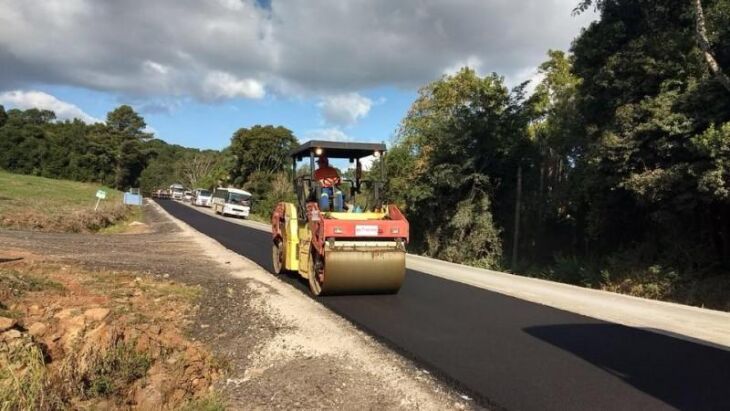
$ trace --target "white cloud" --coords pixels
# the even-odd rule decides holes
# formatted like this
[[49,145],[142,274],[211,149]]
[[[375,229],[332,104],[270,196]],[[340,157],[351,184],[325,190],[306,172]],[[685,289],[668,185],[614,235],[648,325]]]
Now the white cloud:
[[518,86],[524,82],[529,81],[529,82],[525,90],[526,96],[532,95],[539,84],[544,78],[544,75],[540,73],[537,68],[529,67],[518,71],[512,75],[505,77],[505,83],[512,87]]
[[144,68],[155,74],[159,74],[164,75],[168,74],[169,70],[170,69],[166,66],[156,62],[148,60],[147,60],[143,62],[143,64]]
[[483,64],[480,58],[476,56],[472,55],[466,58],[466,59],[458,61],[454,64],[446,68],[443,73],[446,74],[451,75],[455,74],[463,68],[467,67],[472,69],[478,73],[481,73],[481,69]]
[[[582,27],[596,17],[592,12],[570,16],[577,0],[451,0],[380,0],[336,2],[329,0],[275,0],[265,9],[255,0],[220,0],[216,1],[140,0],[112,1],[72,0],[0,0],[0,90],[27,88],[38,83],[66,85],[145,96],[190,96],[201,99],[260,98],[267,92],[331,96],[374,87],[393,86],[413,89],[466,64],[484,72],[494,71],[511,79],[526,67],[534,68],[546,59],[547,49],[566,49]],[[357,111],[335,111],[333,119],[341,123],[364,113]]]
[[45,109],[53,111],[59,120],[67,120],[78,119],[90,124],[103,122],[103,121],[88,114],[83,111],[76,105],[60,100],[53,96],[44,92],[38,91],[28,91],[17,90],[0,93],[0,104],[24,110],[32,108]]
[[228,73],[216,71],[208,74],[203,83],[203,94],[206,98],[214,100],[235,98],[240,97],[256,99],[264,97],[265,93],[264,85],[258,81],[253,79],[239,79]]
[[158,131],[153,127],[148,124],[147,124],[143,130],[142,130],[143,132],[155,135],[158,135]]
[[348,93],[324,97],[318,105],[325,120],[328,124],[347,125],[351,125],[367,115],[373,104],[372,100],[357,93]]
[[310,130],[305,133],[304,141],[313,140],[336,141],[352,141],[352,138],[338,128],[335,127],[331,128],[326,128]]

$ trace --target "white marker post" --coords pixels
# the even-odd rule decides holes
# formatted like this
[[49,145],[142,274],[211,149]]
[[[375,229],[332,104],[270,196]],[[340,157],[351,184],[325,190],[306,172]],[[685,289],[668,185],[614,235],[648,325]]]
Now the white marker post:
[[101,190],[97,190],[96,194],[97,200],[94,210],[95,211],[97,211],[99,205],[101,200],[106,199],[106,191],[99,189]]

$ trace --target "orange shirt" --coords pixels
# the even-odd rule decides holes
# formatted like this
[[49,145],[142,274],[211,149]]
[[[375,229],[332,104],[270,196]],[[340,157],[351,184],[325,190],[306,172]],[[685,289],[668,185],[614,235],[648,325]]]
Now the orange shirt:
[[326,167],[321,167],[314,171],[314,176],[315,180],[319,181],[322,187],[332,187],[339,184],[340,182],[339,174],[335,168],[328,166],[324,166]]

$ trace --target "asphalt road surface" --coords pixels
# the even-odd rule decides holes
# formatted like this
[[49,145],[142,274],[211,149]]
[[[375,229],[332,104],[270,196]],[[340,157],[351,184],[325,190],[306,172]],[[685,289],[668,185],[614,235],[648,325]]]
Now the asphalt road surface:
[[[426,368],[488,408],[516,410],[648,410],[669,409],[698,410],[730,410],[730,351],[610,323],[532,303],[408,269],[405,282],[398,295],[322,297],[318,301],[372,335]],[[172,215],[271,272],[271,238],[268,233],[217,219],[173,201],[159,201],[160,205]],[[293,276],[281,278],[308,294],[307,285]]]

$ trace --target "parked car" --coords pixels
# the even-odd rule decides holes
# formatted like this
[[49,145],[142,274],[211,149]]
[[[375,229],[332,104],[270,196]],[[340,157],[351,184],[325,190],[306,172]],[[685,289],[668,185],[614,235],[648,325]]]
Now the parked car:
[[211,202],[213,210],[216,214],[235,216],[244,218],[248,218],[250,212],[251,200],[252,194],[246,191],[229,187],[228,188],[220,187],[214,190]]
[[194,206],[210,207],[211,205],[212,194],[210,190],[202,189],[197,189],[194,191],[193,204]]
[[183,201],[188,202],[192,202],[192,201],[194,197],[194,192],[192,191],[184,191],[183,197]]

